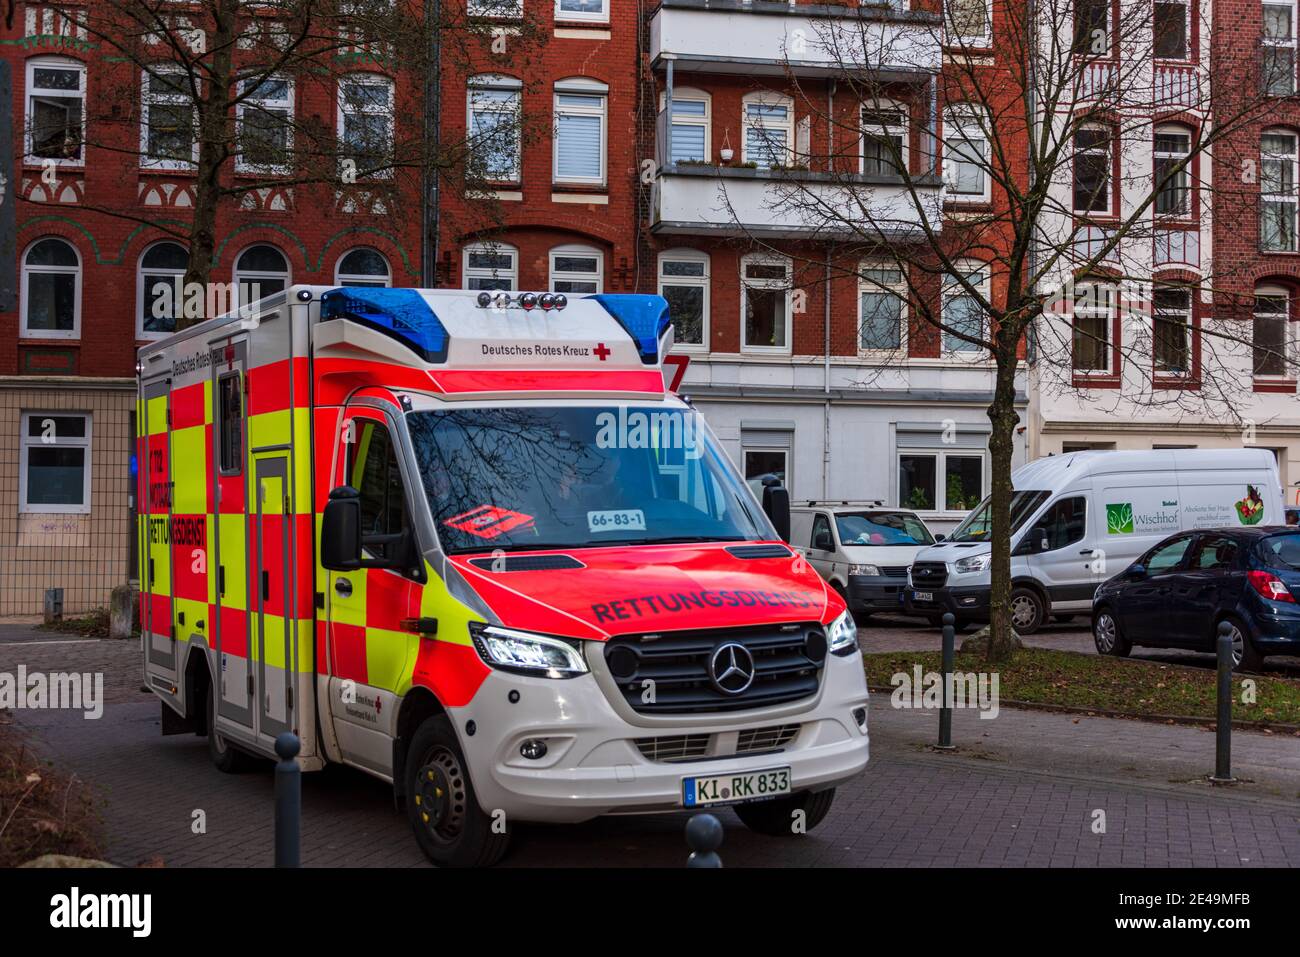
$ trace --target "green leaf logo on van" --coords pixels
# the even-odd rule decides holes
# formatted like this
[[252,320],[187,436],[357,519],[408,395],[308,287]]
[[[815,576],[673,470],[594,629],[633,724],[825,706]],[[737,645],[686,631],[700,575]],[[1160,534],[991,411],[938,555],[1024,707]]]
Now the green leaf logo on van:
[[1131,503],[1106,504],[1107,530],[1108,534],[1131,534],[1134,530],[1134,522],[1133,509]]

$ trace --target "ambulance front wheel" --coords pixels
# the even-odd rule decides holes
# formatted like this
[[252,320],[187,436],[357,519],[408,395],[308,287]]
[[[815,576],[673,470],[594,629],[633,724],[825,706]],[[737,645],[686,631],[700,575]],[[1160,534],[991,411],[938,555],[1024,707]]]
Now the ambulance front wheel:
[[251,757],[226,741],[217,730],[216,721],[216,696],[212,686],[209,682],[206,687],[207,731],[207,739],[209,754],[214,766],[224,773],[239,773],[249,769],[254,761]]
[[446,717],[441,715],[428,718],[414,735],[406,763],[405,791],[407,812],[417,843],[435,865],[453,867],[481,867],[493,865],[506,853],[510,838],[504,817],[489,817],[479,806],[454,729]]
[[801,835],[813,829],[825,818],[833,802],[835,788],[814,792],[805,792],[785,798],[734,806],[735,813],[752,832],[771,836]]

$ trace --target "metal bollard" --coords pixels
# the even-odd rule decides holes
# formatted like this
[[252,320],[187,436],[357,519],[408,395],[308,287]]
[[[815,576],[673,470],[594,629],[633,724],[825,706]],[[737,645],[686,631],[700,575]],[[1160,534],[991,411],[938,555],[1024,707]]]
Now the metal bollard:
[[1216,643],[1217,659],[1217,708],[1216,731],[1216,770],[1210,781],[1224,784],[1236,781],[1231,774],[1232,671],[1233,657],[1231,633],[1232,625],[1227,621],[1219,623]]
[[724,830],[720,822],[714,815],[706,813],[697,813],[689,819],[686,826],[686,841],[692,851],[686,864],[690,868],[721,868],[722,864],[717,851],[723,842]]
[[951,738],[952,714],[952,674],[954,665],[955,617],[950,613],[944,613],[942,620],[942,662],[941,666],[942,692],[942,705],[940,710],[938,750],[954,750]]
[[274,780],[275,868],[300,868],[301,778],[301,770],[296,759],[301,747],[299,738],[289,731],[278,736],[275,742],[275,750],[280,759],[275,768]]

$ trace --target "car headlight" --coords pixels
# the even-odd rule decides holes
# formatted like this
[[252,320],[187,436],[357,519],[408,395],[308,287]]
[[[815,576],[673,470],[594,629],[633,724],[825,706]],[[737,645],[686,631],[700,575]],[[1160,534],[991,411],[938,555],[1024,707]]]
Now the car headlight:
[[850,612],[846,611],[831,623],[828,629],[828,645],[830,652],[842,656],[850,654],[857,649],[857,640],[858,632],[856,624]]
[[871,564],[849,564],[847,573],[851,576],[861,576],[880,577],[880,570],[878,566]]
[[570,640],[474,622],[469,627],[474,646],[485,663],[500,670],[527,675],[554,678],[567,678],[587,673],[589,669],[578,645]]
[[963,558],[955,562],[955,569],[957,573],[969,573],[983,571],[987,569],[991,563],[991,553],[986,553],[982,554]]

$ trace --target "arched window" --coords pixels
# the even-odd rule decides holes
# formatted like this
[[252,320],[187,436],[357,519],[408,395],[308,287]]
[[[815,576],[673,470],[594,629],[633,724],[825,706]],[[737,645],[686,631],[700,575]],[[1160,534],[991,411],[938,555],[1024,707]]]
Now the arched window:
[[743,121],[744,131],[742,160],[747,163],[752,162],[759,168],[788,165],[793,154],[794,108],[793,100],[789,97],[770,93],[752,93],[743,98]]
[[[711,161],[711,97],[707,92],[690,88],[681,88],[673,90],[671,126],[671,148],[668,158],[669,162],[706,163]],[[660,113],[666,108],[666,94],[660,94]]]
[[30,338],[78,338],[80,325],[81,271],[79,255],[71,244],[61,239],[47,238],[34,242],[24,254],[22,272],[22,318],[20,336]]
[[348,286],[387,287],[391,285],[391,273],[387,260],[375,249],[368,247],[358,247],[345,254],[337,263],[335,280],[337,285]]
[[1261,137],[1260,188],[1261,192],[1260,223],[1262,248],[1267,251],[1297,252],[1297,217],[1300,212],[1300,153],[1296,133],[1283,129],[1265,130]]
[[603,252],[593,247],[582,245],[565,245],[552,248],[549,255],[549,288],[556,292],[584,294],[595,294],[603,291]]
[[791,336],[792,290],[792,263],[787,257],[763,253],[750,253],[741,258],[742,351],[789,353]]
[[882,99],[863,104],[861,117],[862,151],[862,172],[869,174],[898,174],[907,169],[909,144],[908,129],[908,112],[906,106],[891,100]]
[[[1156,128],[1154,136],[1153,170],[1157,192],[1155,199],[1155,211],[1157,215],[1182,218],[1190,214],[1190,185],[1191,179],[1190,158],[1192,134],[1186,127],[1172,125],[1163,125]],[[1172,172],[1179,162],[1186,164],[1179,171]]]
[[658,258],[658,292],[667,300],[674,329],[674,343],[682,346],[706,348],[709,342],[708,329],[710,290],[710,259],[707,253],[685,248],[662,251]]
[[1291,378],[1289,365],[1292,349],[1289,332],[1291,311],[1291,301],[1287,290],[1279,286],[1261,286],[1256,288],[1253,320],[1252,359],[1253,374],[1255,378]]
[[137,273],[137,335],[143,338],[170,334],[176,330],[176,319],[183,314],[186,298],[183,287],[183,280],[188,264],[188,252],[175,242],[162,241],[149,246],[141,256]]
[[987,114],[979,107],[968,104],[958,104],[948,108],[944,115],[944,149],[943,158],[945,183],[949,200],[965,202],[986,202],[990,201],[989,142],[986,130]]
[[259,244],[247,248],[237,257],[234,273],[238,306],[245,306],[286,289],[290,279],[289,265],[285,257],[276,247],[266,244]]
[[518,182],[520,174],[521,81],[513,77],[495,74],[480,74],[470,78],[467,91],[467,124],[470,173],[473,177],[491,182]]
[[52,161],[60,165],[84,165],[83,145],[85,136],[85,65],[75,60],[42,57],[28,60],[26,70],[26,112],[25,135],[26,154],[29,159],[40,161]]
[[386,76],[362,73],[341,78],[338,87],[338,131],[341,161],[355,163],[353,171],[358,177],[369,176],[384,178],[392,176],[395,117],[393,82]]
[[482,242],[466,246],[463,255],[463,271],[465,288],[472,290],[494,290],[515,291],[518,285],[518,250],[509,244],[493,242]]

